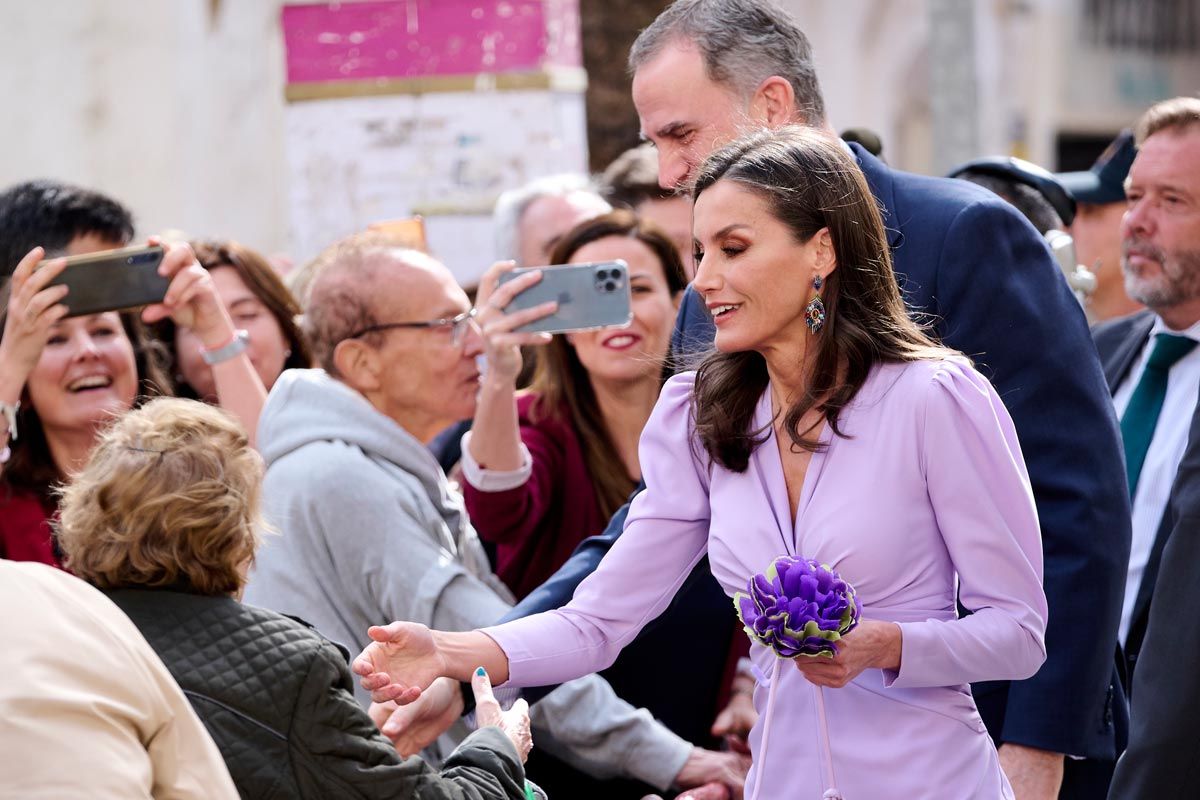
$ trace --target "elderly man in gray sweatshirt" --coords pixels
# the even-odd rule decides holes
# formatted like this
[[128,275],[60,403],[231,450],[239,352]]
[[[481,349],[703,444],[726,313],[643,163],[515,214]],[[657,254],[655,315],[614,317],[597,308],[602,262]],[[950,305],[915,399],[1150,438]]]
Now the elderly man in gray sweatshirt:
[[[260,551],[244,598],[247,602],[298,616],[355,652],[367,646],[367,627],[399,619],[416,621],[441,630],[467,630],[492,624],[508,610],[513,598],[492,572],[463,506],[426,444],[450,423],[473,416],[480,374],[476,359],[483,345],[469,313],[469,300],[445,267],[423,253],[389,247],[376,240],[347,240],[311,284],[305,324],[322,369],[288,371],[276,382],[261,419],[257,440],[267,466],[263,495],[268,518],[279,531]],[[561,686],[531,709],[537,745],[596,778],[631,777],[661,789],[699,785],[721,777],[725,755],[695,748],[642,711],[620,700],[604,680],[595,675]],[[446,745],[466,732],[455,726]],[[425,752],[436,760],[440,747]],[[364,704],[370,699],[356,687]]]

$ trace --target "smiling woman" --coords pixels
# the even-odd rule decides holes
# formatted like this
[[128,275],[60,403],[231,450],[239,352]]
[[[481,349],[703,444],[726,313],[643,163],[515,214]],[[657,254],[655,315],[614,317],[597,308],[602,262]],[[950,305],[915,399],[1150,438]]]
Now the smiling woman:
[[[313,367],[311,350],[295,319],[301,312],[300,306],[266,259],[256,251],[235,241],[193,241],[191,246],[201,267],[209,272],[217,292],[228,309],[236,327],[248,333],[246,353],[268,391],[284,369]],[[169,356],[178,396],[216,403],[216,390],[212,368],[203,360],[201,343],[193,331],[176,326],[169,318],[153,326],[152,332],[164,345]]]
[[489,365],[472,431],[464,438],[463,457],[466,505],[481,538],[497,545],[497,574],[521,598],[557,570],[582,538],[600,532],[613,512],[623,503],[641,476],[637,452],[638,439],[661,388],[678,297],[687,284],[677,249],[663,230],[627,211],[616,211],[580,224],[566,234],[550,256],[553,264],[575,264],[621,259],[629,265],[633,320],[628,326],[555,336],[538,355],[531,391],[516,397],[514,375],[507,367],[521,363],[504,338],[516,314],[505,317],[487,306],[504,306],[511,298],[513,282],[493,291],[496,272],[489,275],[480,304]]
[[[49,521],[57,514],[56,488],[84,465],[101,431],[116,418],[150,398],[170,391],[161,347],[145,334],[143,324],[170,316],[182,327],[189,328],[209,351],[219,348],[233,338],[234,325],[211,281],[187,246],[167,246],[160,273],[171,278],[164,304],[148,307],[142,314],[107,312],[66,319],[67,308],[60,303],[69,290],[64,286],[46,287],[66,266],[62,259],[43,260],[43,248],[35,248],[18,265],[9,284],[0,292],[5,304],[0,316],[0,480],[0,558],[61,565],[61,556],[51,535]],[[219,371],[218,389],[223,405],[237,416],[252,438],[266,392],[244,355],[227,360]]]

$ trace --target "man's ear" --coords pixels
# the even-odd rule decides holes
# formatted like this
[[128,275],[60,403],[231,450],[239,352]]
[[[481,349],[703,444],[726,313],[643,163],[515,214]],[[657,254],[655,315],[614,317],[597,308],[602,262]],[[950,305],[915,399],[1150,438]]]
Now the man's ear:
[[804,120],[798,120],[794,91],[789,81],[779,76],[771,76],[762,81],[751,98],[750,115],[753,120],[772,128]]
[[338,373],[344,382],[361,393],[377,390],[380,386],[381,369],[382,363],[377,350],[357,339],[348,339],[340,342],[335,346],[333,361]]

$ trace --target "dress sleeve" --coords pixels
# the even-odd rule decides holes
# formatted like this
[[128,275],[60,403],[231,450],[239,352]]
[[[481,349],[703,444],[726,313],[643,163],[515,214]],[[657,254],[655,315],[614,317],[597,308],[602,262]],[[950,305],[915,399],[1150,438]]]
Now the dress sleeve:
[[928,387],[924,411],[922,465],[935,518],[958,577],[961,603],[974,613],[961,619],[902,623],[902,662],[899,670],[885,673],[887,685],[898,687],[946,686],[986,679],[1024,679],[1035,673],[1044,661],[1047,606],[1042,586],[1042,555],[1038,517],[1016,434],[1006,409],[987,380],[965,364],[948,361],[936,371]]
[[568,606],[485,629],[509,657],[510,683],[520,686],[536,686],[556,683],[611,666],[622,648],[669,605],[676,592],[707,551],[709,512],[707,465],[693,438],[690,405],[694,376],[689,372],[669,380],[642,434],[639,453],[646,489],[633,500],[624,531],[597,568],[579,587]]

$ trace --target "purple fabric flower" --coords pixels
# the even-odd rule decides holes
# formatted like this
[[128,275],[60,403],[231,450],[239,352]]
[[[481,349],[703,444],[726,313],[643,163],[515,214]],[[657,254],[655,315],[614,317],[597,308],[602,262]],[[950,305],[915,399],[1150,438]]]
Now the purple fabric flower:
[[855,628],[861,615],[861,605],[852,586],[830,568],[810,559],[782,556],[773,561],[765,573],[754,575],[748,583],[748,593],[735,593],[734,603],[747,634],[755,641],[772,649],[782,658],[833,656],[836,651],[834,643]]

